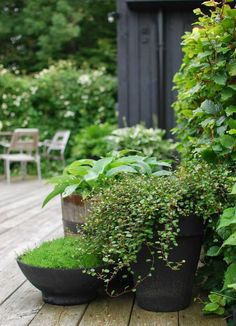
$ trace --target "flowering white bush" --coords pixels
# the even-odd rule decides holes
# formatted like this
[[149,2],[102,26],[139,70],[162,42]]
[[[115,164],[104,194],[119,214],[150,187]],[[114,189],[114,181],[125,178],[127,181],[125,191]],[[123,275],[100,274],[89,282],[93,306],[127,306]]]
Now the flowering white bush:
[[32,76],[19,76],[7,70],[0,66],[0,119],[3,130],[10,130],[21,127],[36,127],[40,129],[41,134],[41,138],[51,137],[56,130],[61,129],[71,129],[72,135],[82,128],[94,123],[97,124],[105,122],[115,123],[116,119],[115,111],[116,97],[116,79],[107,74],[104,68],[93,70],[79,70],[70,62],[63,61],[51,66]]

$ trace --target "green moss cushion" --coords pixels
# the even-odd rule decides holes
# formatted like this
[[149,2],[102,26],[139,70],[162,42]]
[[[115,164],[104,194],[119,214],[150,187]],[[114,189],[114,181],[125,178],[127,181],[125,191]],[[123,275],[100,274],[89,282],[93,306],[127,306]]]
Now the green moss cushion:
[[61,238],[50,241],[45,242],[38,247],[32,250],[26,252],[18,258],[23,262],[23,263],[34,266],[47,268],[62,269],[87,268],[96,267],[102,264],[98,250],[94,248],[92,244],[88,243],[85,238],[79,237],[68,237],[64,238]]

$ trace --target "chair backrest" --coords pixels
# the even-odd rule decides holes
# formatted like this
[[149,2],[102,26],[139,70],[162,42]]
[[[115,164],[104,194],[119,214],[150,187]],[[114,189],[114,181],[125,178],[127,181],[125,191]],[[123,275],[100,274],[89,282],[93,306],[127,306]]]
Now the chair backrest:
[[38,147],[39,133],[38,129],[34,128],[18,128],[20,129],[15,129],[13,133],[8,151],[8,152],[15,151],[24,152],[28,152],[32,153],[33,151],[37,153],[38,151]]
[[68,130],[64,130],[66,131],[57,131],[53,137],[48,147],[47,153],[48,152],[55,150],[60,150],[61,154],[63,154],[65,150],[66,146],[70,136],[70,131]]

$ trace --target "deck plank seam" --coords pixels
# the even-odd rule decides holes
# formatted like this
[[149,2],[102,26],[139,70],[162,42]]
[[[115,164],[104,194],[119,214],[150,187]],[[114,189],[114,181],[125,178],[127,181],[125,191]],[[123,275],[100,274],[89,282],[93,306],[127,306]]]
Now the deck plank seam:
[[136,298],[136,297],[134,294],[132,304],[129,317],[127,326],[130,326],[130,324],[132,316],[134,306]]
[[85,308],[79,319],[77,323],[77,326],[79,326],[82,320],[86,313],[89,306],[89,303],[88,303]]

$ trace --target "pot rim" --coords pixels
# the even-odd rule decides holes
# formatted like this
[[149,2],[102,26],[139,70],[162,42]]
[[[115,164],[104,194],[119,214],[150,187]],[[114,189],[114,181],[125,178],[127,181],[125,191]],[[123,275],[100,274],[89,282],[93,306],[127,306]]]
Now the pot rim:
[[65,271],[63,272],[72,271],[80,271],[94,269],[96,270],[101,268],[105,266],[104,265],[96,266],[97,267],[83,268],[51,268],[45,267],[32,265],[28,264],[25,263],[20,260],[20,256],[16,258],[17,263],[24,266],[36,269],[39,269],[47,271]]

